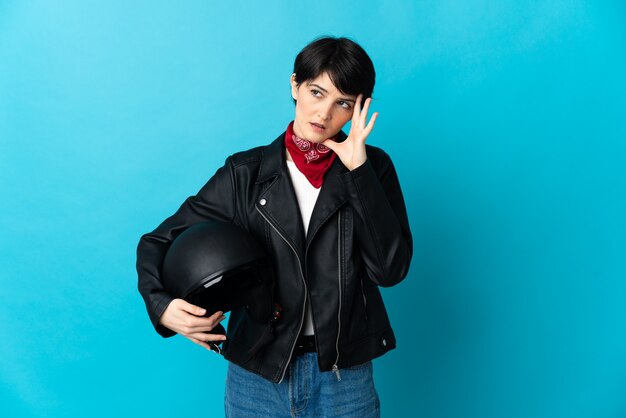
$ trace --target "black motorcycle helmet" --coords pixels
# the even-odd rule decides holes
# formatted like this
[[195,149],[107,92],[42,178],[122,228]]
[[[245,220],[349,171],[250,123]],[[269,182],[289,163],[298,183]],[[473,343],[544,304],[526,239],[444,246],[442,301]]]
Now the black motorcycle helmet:
[[[191,225],[172,242],[165,256],[161,271],[162,283],[166,291],[175,297],[206,309],[206,317],[218,311],[228,312],[243,306],[254,321],[268,324],[268,330],[260,339],[254,348],[255,352],[273,338],[272,324],[280,315],[280,309],[273,301],[273,292],[274,278],[270,262],[263,248],[254,237],[241,228],[229,223],[213,220]],[[226,334],[223,326],[219,324],[210,332],[218,334]],[[219,343],[210,343],[211,347],[220,354]]]

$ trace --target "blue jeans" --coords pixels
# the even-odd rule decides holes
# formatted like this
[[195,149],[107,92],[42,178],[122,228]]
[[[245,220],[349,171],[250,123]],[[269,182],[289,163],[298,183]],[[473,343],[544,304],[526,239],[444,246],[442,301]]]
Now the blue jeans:
[[379,418],[380,414],[379,398],[374,385],[373,378],[372,362],[368,360],[365,364],[339,370],[342,381],[337,380],[336,374],[332,371],[320,372],[317,363],[317,353],[312,352],[293,357],[283,380],[280,384],[273,383],[230,362],[228,366],[225,393],[225,409],[226,417],[238,418],[245,417],[339,417]]

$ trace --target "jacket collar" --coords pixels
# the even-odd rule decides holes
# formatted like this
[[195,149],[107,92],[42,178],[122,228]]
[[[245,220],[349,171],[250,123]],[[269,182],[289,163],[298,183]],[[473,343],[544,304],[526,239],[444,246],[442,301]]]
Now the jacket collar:
[[[286,163],[284,163],[286,156],[284,142],[286,132],[284,132],[268,145],[269,146],[264,147],[261,158],[261,162],[257,178],[256,183],[261,183],[274,177],[279,176],[285,172]],[[333,164],[326,175],[325,180],[333,169],[334,166],[339,165],[344,168],[343,172],[347,171],[347,168],[340,162],[339,158],[335,158]],[[343,142],[348,136],[342,131],[340,131],[337,136],[337,142]]]
[[[323,184],[313,210],[305,240],[304,230],[298,204],[285,160],[284,132],[265,148],[264,146],[256,184],[274,179],[264,189],[260,196],[264,201],[264,205],[258,208],[268,217],[271,222],[290,243],[299,254],[303,255],[309,244],[325,221],[348,200],[340,176],[348,171],[339,158],[335,158],[331,166],[325,175]],[[338,142],[344,141],[347,136],[344,132],[340,131],[337,138]]]
[[285,159],[284,140],[286,132],[284,132],[276,138],[272,143],[262,149],[261,161],[256,182],[258,184],[277,176],[281,175],[281,171],[282,163]]

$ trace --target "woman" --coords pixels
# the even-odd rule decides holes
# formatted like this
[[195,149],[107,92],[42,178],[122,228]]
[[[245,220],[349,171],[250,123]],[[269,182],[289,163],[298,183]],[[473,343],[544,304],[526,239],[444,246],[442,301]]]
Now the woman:
[[[377,112],[367,121],[375,79],[374,67],[368,55],[357,43],[345,38],[324,37],[311,42],[297,55],[290,81],[292,97],[295,103],[295,117],[279,137],[269,144],[231,155],[225,163],[196,195],[188,198],[176,212],[152,232],[142,236],[138,248],[139,287],[155,329],[164,337],[180,334],[211,351],[209,343],[225,340],[223,354],[229,361],[226,385],[225,406],[227,416],[329,416],[362,417],[379,416],[379,401],[373,382],[371,360],[395,348],[395,340],[378,286],[394,286],[406,276],[412,255],[412,239],[402,194],[393,164],[385,151],[364,143],[376,123]],[[210,312],[167,294],[159,279],[159,266],[172,240],[188,227],[208,218],[231,222],[247,230],[266,246],[275,270],[275,299],[283,308],[281,319],[276,324],[274,340],[251,360],[241,355],[251,343],[252,325],[236,311],[230,313],[227,338],[210,332],[224,317],[222,312]],[[351,128],[347,136],[341,129],[350,119]]]

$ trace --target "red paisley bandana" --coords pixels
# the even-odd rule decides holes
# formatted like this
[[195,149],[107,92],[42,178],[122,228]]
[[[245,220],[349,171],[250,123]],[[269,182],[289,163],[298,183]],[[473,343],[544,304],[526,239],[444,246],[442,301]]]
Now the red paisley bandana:
[[285,136],[285,145],[299,171],[303,173],[311,184],[316,188],[320,188],[323,183],[323,176],[330,167],[336,156],[332,150],[324,145],[311,142],[305,139],[297,137],[293,130],[293,121],[291,121],[287,128]]

